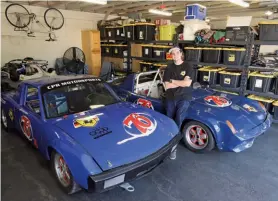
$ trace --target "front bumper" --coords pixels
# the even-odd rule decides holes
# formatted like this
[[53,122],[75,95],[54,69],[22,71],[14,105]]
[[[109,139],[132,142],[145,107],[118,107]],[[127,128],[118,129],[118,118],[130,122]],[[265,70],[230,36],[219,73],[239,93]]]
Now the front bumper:
[[248,138],[243,138],[236,136],[236,134],[230,139],[229,144],[226,149],[229,151],[235,152],[237,153],[249,148],[253,145],[255,139],[259,136],[263,134],[270,128],[273,121],[272,115],[268,114],[264,122],[258,126],[254,128],[246,133],[245,132],[245,136],[252,136]]
[[174,150],[176,146],[182,137],[180,133],[174,138],[166,145],[160,149],[160,150],[145,158],[130,164],[115,168],[102,173],[97,175],[93,175],[88,178],[88,192],[101,192],[106,191],[119,185],[123,183],[128,182],[132,180],[138,179],[150,172],[162,163],[170,154]]

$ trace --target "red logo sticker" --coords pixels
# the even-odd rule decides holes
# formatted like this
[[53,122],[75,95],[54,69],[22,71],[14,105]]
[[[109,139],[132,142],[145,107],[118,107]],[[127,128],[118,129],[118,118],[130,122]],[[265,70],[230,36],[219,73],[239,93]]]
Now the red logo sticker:
[[144,107],[154,110],[153,106],[151,101],[145,99],[139,98],[136,103],[136,104],[141,105]]
[[23,133],[26,137],[28,140],[32,141],[33,139],[32,129],[30,120],[29,119],[27,116],[23,115],[22,117],[21,115],[20,123],[21,129]]
[[227,107],[231,105],[232,103],[232,101],[224,97],[218,96],[208,96],[204,98],[204,99],[208,105],[214,106],[217,107]]
[[142,113],[133,113],[129,115],[124,119],[123,124],[125,130],[127,134],[129,134],[131,137],[121,141],[116,144],[120,144],[119,145],[131,140],[133,140],[140,137],[145,137],[150,135],[156,130],[157,124],[156,120],[149,115]]

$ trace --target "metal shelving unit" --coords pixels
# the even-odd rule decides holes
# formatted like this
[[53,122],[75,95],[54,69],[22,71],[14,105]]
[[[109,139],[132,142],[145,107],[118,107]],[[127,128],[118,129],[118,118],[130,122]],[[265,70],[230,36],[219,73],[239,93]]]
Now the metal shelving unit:
[[268,98],[277,99],[278,101],[278,95],[276,95],[272,93],[268,92],[269,93],[263,93],[254,91],[246,90],[245,93],[247,94],[251,94],[259,96]]

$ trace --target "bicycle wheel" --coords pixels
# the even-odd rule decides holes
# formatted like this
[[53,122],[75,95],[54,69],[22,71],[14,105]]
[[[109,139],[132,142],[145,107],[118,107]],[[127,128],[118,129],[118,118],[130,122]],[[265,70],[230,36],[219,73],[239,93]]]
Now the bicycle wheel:
[[23,28],[27,27],[30,23],[30,14],[28,10],[22,5],[20,4],[15,3],[11,4],[6,8],[5,13],[6,18],[11,25],[17,28]]
[[44,14],[44,18],[46,25],[50,28],[52,28],[52,30],[57,30],[63,27],[64,23],[64,18],[62,14],[58,9],[54,8],[50,8],[46,10]]

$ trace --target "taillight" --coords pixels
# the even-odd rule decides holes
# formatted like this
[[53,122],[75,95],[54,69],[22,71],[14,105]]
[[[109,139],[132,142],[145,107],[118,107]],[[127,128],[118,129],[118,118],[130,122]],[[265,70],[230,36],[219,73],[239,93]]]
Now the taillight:
[[260,102],[258,102],[261,107],[265,112],[266,110],[265,105]]
[[231,130],[233,134],[236,134],[238,132],[236,130],[230,121],[226,120],[226,123],[227,125]]
[[143,92],[147,95],[149,91],[148,89]]

